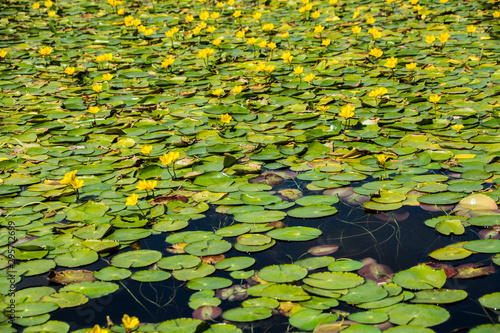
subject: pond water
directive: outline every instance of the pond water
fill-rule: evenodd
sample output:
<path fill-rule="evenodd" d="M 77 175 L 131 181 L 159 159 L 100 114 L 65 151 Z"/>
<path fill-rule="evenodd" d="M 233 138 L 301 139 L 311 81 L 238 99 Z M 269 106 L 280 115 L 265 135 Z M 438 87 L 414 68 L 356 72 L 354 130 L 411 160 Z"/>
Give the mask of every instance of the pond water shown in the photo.
<path fill-rule="evenodd" d="M 339 211 L 335 215 L 323 218 L 309 219 L 286 218 L 282 221 L 288 226 L 306 226 L 318 228 L 324 233 L 316 239 L 302 242 L 279 241 L 272 248 L 256 253 L 243 253 L 233 249 L 224 254 L 227 258 L 247 255 L 257 260 L 251 268 L 256 270 L 271 265 L 291 264 L 302 258 L 314 257 L 307 252 L 311 247 L 322 245 L 339 245 L 338 251 L 330 255 L 338 259 L 362 260 L 369 258 L 388 266 L 395 272 L 402 271 L 418 264 L 433 261 L 428 255 L 432 251 L 446 246 L 451 243 L 468 241 L 478 239 L 479 228 L 469 227 L 464 235 L 450 237 L 438 234 L 435 229 L 424 225 L 425 220 L 444 215 L 442 211 L 429 211 L 417 206 L 405 206 L 398 210 L 385 213 L 364 210 L 361 206 L 348 204 L 342 201 L 334 205 Z M 114 322 L 120 322 L 123 313 L 133 314 L 143 322 L 157 323 L 176 318 L 191 318 L 193 311 L 187 304 L 194 291 L 187 289 L 184 282 L 171 278 L 165 281 L 152 283 L 140 283 L 129 279 L 120 282 L 122 288 L 109 295 L 94 299 L 76 309 L 61 309 L 52 314 L 51 319 L 68 322 L 73 330 L 91 326 L 96 323 L 104 324 L 108 315 Z M 495 320 L 493 316 L 482 308 L 477 299 L 485 294 L 496 292 L 500 281 L 500 275 L 497 271 L 491 275 L 468 279 L 448 278 L 443 288 L 464 290 L 469 295 L 467 299 L 448 305 L 441 305 L 452 314 L 449 320 L 432 328 L 437 332 L 449 332 L 489 323 Z M 217 213 L 213 206 L 205 213 L 206 217 L 192 221 L 184 231 L 212 231 L 234 224 L 233 216 Z M 275 313 L 270 319 L 236 325 L 246 332 L 269 332 L 300 331 L 290 326 L 287 317 Z M 161 251 L 164 257 L 173 255 L 166 251 L 167 244 L 164 238 L 170 234 L 161 233 L 140 241 L 140 248 Z M 491 255 L 483 254 L 476 254 L 473 261 L 469 258 L 450 262 L 453 266 L 473 262 L 491 265 Z M 19 288 L 44 285 L 57 286 L 42 277 L 24 278 Z M 287 181 L 274 189 L 277 190 L 299 186 L 305 195 L 318 194 L 304 188 L 305 182 Z M 220 306 L 224 311 L 233 308 L 241 306 L 242 300 L 223 300 Z M 342 302 L 339 306 L 332 310 L 351 313 L 361 310 Z M 106 262 L 101 261 L 81 268 L 96 271 L 107 266 Z M 212 275 L 231 279 L 228 273 L 218 271 Z M 233 279 L 234 285 L 247 283 L 246 280 Z M 329 271 L 324 267 L 311 272 Z M 220 316 L 215 322 L 224 322 Z"/>

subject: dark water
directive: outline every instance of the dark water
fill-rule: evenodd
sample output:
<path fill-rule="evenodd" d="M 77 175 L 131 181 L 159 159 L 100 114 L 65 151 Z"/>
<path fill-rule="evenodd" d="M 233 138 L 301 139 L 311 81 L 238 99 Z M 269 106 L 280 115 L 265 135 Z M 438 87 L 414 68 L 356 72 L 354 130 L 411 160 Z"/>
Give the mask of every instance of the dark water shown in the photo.
<path fill-rule="evenodd" d="M 278 241 L 274 247 L 263 252 L 248 254 L 257 260 L 251 268 L 257 270 L 269 265 L 289 263 L 311 255 L 304 255 L 310 247 L 318 245 L 340 245 L 339 250 L 331 255 L 336 258 L 346 258 L 359 260 L 370 257 L 392 268 L 395 272 L 409 268 L 419 263 L 431 261 L 428 254 L 434 250 L 455 242 L 478 239 L 477 233 L 480 229 L 467 226 L 465 235 L 449 237 L 437 234 L 435 230 L 424 225 L 424 220 L 443 215 L 443 212 L 428 212 L 419 207 L 405 206 L 397 211 L 379 215 L 370 214 L 361 207 L 353 207 L 340 202 L 334 205 L 340 212 L 330 217 L 318 219 L 297 219 L 287 217 L 283 222 L 288 226 L 307 226 L 319 228 L 323 233 L 318 239 L 305 242 L 288 242 Z M 77 308 L 61 309 L 51 314 L 51 320 L 61 320 L 69 323 L 72 330 L 93 326 L 95 324 L 105 325 L 107 315 L 116 323 L 121 323 L 122 314 L 137 316 L 141 322 L 159 323 L 166 320 L 184 317 L 191 318 L 193 310 L 186 305 L 193 292 L 185 287 L 183 282 L 177 281 L 172 277 L 166 281 L 153 283 L 141 283 L 130 280 L 121 281 L 125 287 L 107 296 L 90 300 L 88 304 Z M 498 272 L 488 276 L 465 280 L 449 278 L 443 288 L 466 290 L 469 297 L 463 301 L 449 305 L 441 305 L 451 313 L 451 317 L 447 322 L 431 328 L 437 332 L 450 332 L 496 321 L 497 316 L 490 311 L 482 309 L 477 300 L 483 295 L 497 291 L 500 284 L 500 276 Z M 182 230 L 213 230 L 233 223 L 232 215 L 217 214 L 212 206 L 204 219 L 191 221 L 189 226 Z M 262 322 L 239 325 L 244 331 L 263 332 L 285 332 L 288 326 L 288 319 L 279 315 Z M 141 248 L 161 251 L 165 257 L 172 255 L 165 250 L 168 245 L 164 239 L 171 233 L 163 233 L 140 241 Z M 491 255 L 475 254 L 464 260 L 449 262 L 453 265 L 475 262 L 480 262 L 487 265 L 491 265 Z M 30 286 L 49 285 L 50 282 L 43 277 L 22 278 L 19 289 Z M 239 306 L 242 301 L 232 302 L 225 300 L 219 306 L 224 310 Z M 97 270 L 109 265 L 102 260 L 81 269 Z M 342 303 L 339 307 L 332 309 L 350 312 L 364 311 Z M 224 256 L 229 257 L 247 255 L 233 249 Z M 212 276 L 218 276 L 230 278 L 229 273 L 216 271 Z M 404 220 L 395 220 L 395 214 L 409 216 Z M 224 238 L 232 243 L 236 240 L 229 238 Z M 235 284 L 246 283 L 235 280 Z"/>

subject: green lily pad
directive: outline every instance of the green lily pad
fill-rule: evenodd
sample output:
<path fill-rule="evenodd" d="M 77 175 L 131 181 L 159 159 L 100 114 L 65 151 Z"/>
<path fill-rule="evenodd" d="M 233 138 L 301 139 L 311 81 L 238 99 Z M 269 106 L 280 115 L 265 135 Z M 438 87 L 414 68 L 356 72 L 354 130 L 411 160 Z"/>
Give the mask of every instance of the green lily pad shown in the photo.
<path fill-rule="evenodd" d="M 446 276 L 445 271 L 441 269 L 435 270 L 424 264 L 420 264 L 409 269 L 395 273 L 393 277 L 393 281 L 403 287 L 409 289 L 426 289 L 441 288 L 446 281 Z"/>
<path fill-rule="evenodd" d="M 111 265 L 118 267 L 124 268 L 137 267 L 144 267 L 152 264 L 157 262 L 162 258 L 162 254 L 158 251 L 150 250 L 136 250 L 134 251 L 130 251 L 118 254 L 111 259 Z"/>
<path fill-rule="evenodd" d="M 306 227 L 285 227 L 287 228 L 276 229 L 269 231 L 266 235 L 275 239 L 285 241 L 307 241 L 318 238 L 322 233 L 320 230 L 314 228 Z"/>
<path fill-rule="evenodd" d="M 223 313 L 223 319 L 236 322 L 251 322 L 265 319 L 271 317 L 272 314 L 271 309 L 264 307 L 245 307 L 243 308 L 237 308 L 231 309 Z"/>
<path fill-rule="evenodd" d="M 333 215 L 337 213 L 337 209 L 333 207 L 326 205 L 316 204 L 318 205 L 308 205 L 304 207 L 295 208 L 287 212 L 290 217 L 299 218 L 319 218 Z"/>
<path fill-rule="evenodd" d="M 247 223 L 266 223 L 283 220 L 287 215 L 287 213 L 279 211 L 271 211 L 265 210 L 267 211 L 253 212 L 242 213 L 234 215 L 234 220 L 238 222 Z"/>
<path fill-rule="evenodd" d="M 213 239 L 211 240 L 204 240 L 188 244 L 184 249 L 188 253 L 192 255 L 199 256 L 205 256 L 216 255 L 221 254 L 230 250 L 232 246 L 229 242 L 222 240 Z"/>
<path fill-rule="evenodd" d="M 497 293 L 488 294 L 481 297 L 479 299 L 480 304 L 485 307 L 493 309 L 497 309 L 500 308 L 500 292 L 495 292 Z"/>
<path fill-rule="evenodd" d="M 323 272 L 309 275 L 307 278 L 303 279 L 303 282 L 311 286 L 319 288 L 328 289 L 336 289 L 353 288 L 360 285 L 364 282 L 364 278 L 356 274 L 348 272 Z"/>
<path fill-rule="evenodd" d="M 88 297 L 77 292 L 64 292 L 54 293 L 50 295 L 42 297 L 39 301 L 46 302 L 52 302 L 57 304 L 61 308 L 73 307 L 78 306 L 84 304 L 88 302 Z"/>
<path fill-rule="evenodd" d="M 233 272 L 232 271 L 242 270 L 248 268 L 254 264 L 256 260 L 254 258 L 250 257 L 233 257 L 231 258 L 227 258 L 220 261 L 215 264 L 215 268 L 221 270 Z"/>
<path fill-rule="evenodd" d="M 90 249 L 85 248 L 85 249 L 76 250 L 63 254 L 56 256 L 54 260 L 57 265 L 67 267 L 75 267 L 84 266 L 92 263 L 98 260 L 99 256 L 96 252 Z"/>
<path fill-rule="evenodd" d="M 303 267 L 298 265 L 288 264 L 282 265 L 276 265 L 268 266 L 262 269 L 258 272 L 258 276 L 264 280 L 271 282 L 279 283 L 283 283 L 296 281 L 300 280 L 306 276 L 308 271 Z"/>
<path fill-rule="evenodd" d="M 87 282 L 73 283 L 60 289 L 59 293 L 60 292 L 72 291 L 80 293 L 86 296 L 91 299 L 101 297 L 113 293 L 120 287 L 116 284 L 110 282 L 96 281 L 89 281 Z"/>
<path fill-rule="evenodd" d="M 424 290 L 414 293 L 415 297 L 409 301 L 413 303 L 444 304 L 451 303 L 460 301 L 464 299 L 468 296 L 466 292 L 462 290 L 436 289 L 438 290 Z"/>
<path fill-rule="evenodd" d="M 448 311 L 438 306 L 434 305 L 421 304 L 415 305 L 410 305 L 404 304 L 393 309 L 388 312 L 390 322 L 399 325 L 405 325 L 410 323 L 413 325 L 426 327 L 438 325 L 446 321 L 450 316 Z"/>
<path fill-rule="evenodd" d="M 305 330 L 309 331 L 315 329 L 318 325 L 336 321 L 340 317 L 336 314 L 328 313 L 323 313 L 319 310 L 309 309 L 303 309 L 296 312 L 290 317 L 289 321 L 291 325 L 301 330 Z"/>
<path fill-rule="evenodd" d="M 467 250 L 483 253 L 499 253 L 500 251 L 500 239 L 486 239 L 482 240 L 479 240 L 471 241 L 464 243 L 463 247 Z"/>
<path fill-rule="evenodd" d="M 190 289 L 195 290 L 212 290 L 224 288 L 231 286 L 232 281 L 228 279 L 216 277 L 203 277 L 201 278 L 196 278 L 192 280 L 188 281 L 186 286 Z"/>
<path fill-rule="evenodd" d="M 163 281 L 169 278 L 170 278 L 171 274 L 167 272 L 159 270 L 145 270 L 143 271 L 138 271 L 133 273 L 130 277 L 133 280 L 141 282 L 154 282 Z"/>

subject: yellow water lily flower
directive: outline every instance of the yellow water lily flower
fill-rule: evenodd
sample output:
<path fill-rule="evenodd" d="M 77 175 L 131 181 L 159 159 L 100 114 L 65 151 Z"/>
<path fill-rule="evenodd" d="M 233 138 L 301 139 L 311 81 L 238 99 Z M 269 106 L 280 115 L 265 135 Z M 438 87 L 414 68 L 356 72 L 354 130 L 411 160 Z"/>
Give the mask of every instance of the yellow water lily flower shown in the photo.
<path fill-rule="evenodd" d="M 139 198 L 137 194 L 134 193 L 127 197 L 125 205 L 128 206 L 132 206 L 137 204 Z M 131 327 L 135 327 L 135 325 Z M 129 329 L 128 327 L 127 329 Z"/>
<path fill-rule="evenodd" d="M 65 68 L 64 72 L 69 75 L 73 75 L 75 71 L 75 67 L 74 67 L 69 66 Z"/>
<path fill-rule="evenodd" d="M 113 78 L 113 74 L 109 73 L 106 73 L 102 75 L 102 79 L 105 81 L 109 81 Z"/>
<path fill-rule="evenodd" d="M 295 74 L 299 75 L 303 73 L 303 67 L 299 66 L 298 66 L 294 68 L 294 74 Z"/>
<path fill-rule="evenodd" d="M 444 44 L 445 43 L 448 41 L 449 37 L 451 37 L 451 35 L 447 32 L 445 32 L 441 34 L 438 37 L 439 41 Z"/>
<path fill-rule="evenodd" d="M 232 119 L 232 116 L 228 114 L 222 114 L 221 117 L 221 122 L 225 123 L 229 123 Z"/>
<path fill-rule="evenodd" d="M 173 64 L 175 60 L 175 58 L 171 57 L 167 57 L 169 58 L 164 59 L 161 64 L 162 67 L 166 69 L 167 68 Z"/>
<path fill-rule="evenodd" d="M 103 86 L 101 85 L 103 84 L 101 84 L 96 83 L 92 85 L 92 91 L 93 89 L 96 93 L 100 93 L 98 92 L 102 91 Z"/>
<path fill-rule="evenodd" d="M 464 126 L 463 124 L 456 124 L 450 127 L 457 132 L 458 132 L 465 127 Z"/>
<path fill-rule="evenodd" d="M 304 79 L 304 81 L 308 82 L 312 82 L 316 76 L 314 75 L 316 74 L 311 73 L 307 75 L 306 75 Z"/>
<path fill-rule="evenodd" d="M 180 156 L 181 155 L 177 152 L 169 152 L 167 155 L 166 153 L 160 157 L 160 162 L 161 160 L 162 165 L 168 165 L 176 161 Z"/>
<path fill-rule="evenodd" d="M 77 189 L 83 187 L 84 183 L 84 180 L 78 179 L 79 178 L 74 178 L 70 183 L 71 186 L 75 189 Z"/>
<path fill-rule="evenodd" d="M 362 30 L 361 27 L 357 26 L 353 26 L 352 29 L 353 34 L 359 34 L 361 31 Z"/>
<path fill-rule="evenodd" d="M 389 68 L 393 68 L 397 65 L 398 61 L 398 59 L 394 57 L 392 57 L 388 59 L 387 60 L 384 65 L 384 66 Z"/>
<path fill-rule="evenodd" d="M 355 107 L 349 104 L 345 105 L 346 106 L 341 107 L 341 111 L 339 112 L 339 116 L 344 117 L 342 118 L 348 119 L 354 116 L 354 113 Z"/>
<path fill-rule="evenodd" d="M 418 65 L 414 62 L 412 62 L 410 63 L 405 65 L 405 67 L 409 70 L 414 70 L 417 66 Z"/>
<path fill-rule="evenodd" d="M 467 32 L 471 33 L 476 32 L 477 28 L 478 27 L 474 25 L 471 25 L 467 26 Z"/>
<path fill-rule="evenodd" d="M 375 156 L 377 157 L 377 164 L 380 166 L 384 166 L 388 158 L 388 156 L 384 155 L 379 155 Z"/>
<path fill-rule="evenodd" d="M 369 55 L 373 56 L 377 58 L 381 57 L 383 55 L 383 51 L 382 50 L 377 48 L 373 48 L 372 50 L 371 48 Z"/>
<path fill-rule="evenodd" d="M 100 111 L 100 108 L 97 106 L 92 106 L 90 107 L 89 107 L 87 111 L 92 114 L 94 114 L 94 115 Z"/>
<path fill-rule="evenodd" d="M 431 44 L 436 40 L 435 36 L 433 35 L 428 35 L 427 37 L 426 35 L 425 41 L 426 43 Z"/>
<path fill-rule="evenodd" d="M 231 89 L 231 92 L 236 93 L 234 94 L 239 94 L 243 89 L 244 87 L 240 85 L 236 86 Z"/>
<path fill-rule="evenodd" d="M 110 332 L 106 329 L 101 328 L 99 325 L 95 325 L 92 329 L 87 330 L 86 333 L 107 333 Z"/>
<path fill-rule="evenodd" d="M 204 21 L 208 19 L 210 14 L 208 13 L 210 12 L 205 11 L 203 12 L 199 15 L 200 20 L 203 20 Z"/>
<path fill-rule="evenodd" d="M 212 95 L 214 95 L 218 97 L 219 98 L 224 92 L 222 88 L 218 88 L 220 89 L 217 89 L 213 91 L 212 90 Z"/>
<path fill-rule="evenodd" d="M 241 16 L 241 10 L 236 10 L 233 14 L 234 17 L 237 18 Z"/>
<path fill-rule="evenodd" d="M 63 178 L 60 182 L 60 184 L 67 185 L 71 183 L 75 178 L 76 174 L 78 170 L 74 170 L 66 173 L 65 174 Z"/>
<path fill-rule="evenodd" d="M 442 96 L 435 94 L 437 95 L 432 95 L 429 97 L 429 101 L 436 104 L 437 103 L 440 101 L 441 97 Z"/>
<path fill-rule="evenodd" d="M 53 49 L 54 48 L 50 47 L 47 46 L 42 48 L 38 51 L 42 56 L 46 56 L 50 55 Z"/>
<path fill-rule="evenodd" d="M 140 152 L 145 155 L 149 155 L 151 152 L 153 148 L 153 146 L 151 145 L 147 145 L 142 148 L 141 148 Z"/>

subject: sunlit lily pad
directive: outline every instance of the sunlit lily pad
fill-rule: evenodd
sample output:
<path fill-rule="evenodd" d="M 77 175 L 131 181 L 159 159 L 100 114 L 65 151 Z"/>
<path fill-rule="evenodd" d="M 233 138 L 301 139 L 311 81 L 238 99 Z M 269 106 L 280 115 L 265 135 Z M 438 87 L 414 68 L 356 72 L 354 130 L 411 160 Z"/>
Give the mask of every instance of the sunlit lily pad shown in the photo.
<path fill-rule="evenodd" d="M 271 237 L 278 240 L 287 241 L 306 241 L 314 239 L 319 237 L 323 233 L 319 230 L 314 228 L 306 227 L 287 227 L 285 228 L 272 230 L 267 233 L 267 236 Z"/>
<path fill-rule="evenodd" d="M 390 322 L 399 325 L 404 325 L 409 324 L 426 327 L 438 325 L 446 321 L 450 316 L 449 312 L 439 306 L 423 304 L 421 305 L 407 305 L 405 304 L 393 309 L 388 312 Z"/>
<path fill-rule="evenodd" d="M 306 276 L 308 271 L 303 267 L 298 265 L 288 264 L 282 265 L 276 265 L 268 266 L 262 269 L 258 272 L 258 276 L 263 279 L 270 282 L 281 283 L 291 282 L 300 280 Z"/>
<path fill-rule="evenodd" d="M 500 240 L 498 239 L 485 239 L 483 240 L 479 240 L 471 241 L 464 243 L 463 247 L 468 250 L 483 253 L 496 253 L 500 252 Z"/>
<path fill-rule="evenodd" d="M 132 251 L 121 253 L 113 257 L 111 261 L 111 264 L 116 267 L 126 268 L 135 267 L 142 267 L 150 265 L 156 262 L 161 259 L 162 255 L 160 252 L 152 250 L 135 250 L 137 251 Z"/>
<path fill-rule="evenodd" d="M 485 307 L 493 309 L 497 309 L 500 308 L 500 292 L 495 292 L 497 293 L 488 294 L 481 297 L 479 299 L 480 304 Z"/>
<path fill-rule="evenodd" d="M 271 317 L 272 313 L 270 309 L 265 307 L 245 307 L 243 308 L 237 308 L 231 309 L 223 313 L 223 318 L 230 321 L 239 322 L 252 322 L 265 319 Z"/>
<path fill-rule="evenodd" d="M 424 264 L 420 264 L 409 269 L 395 273 L 393 277 L 393 281 L 398 284 L 405 288 L 410 289 L 426 289 L 441 288 L 444 284 L 447 278 L 444 270 L 439 269 L 435 270 Z"/>
<path fill-rule="evenodd" d="M 118 285 L 110 282 L 95 281 L 93 282 L 85 282 L 75 283 L 61 288 L 59 292 L 68 291 L 74 291 L 85 295 L 89 298 L 96 298 L 107 295 L 116 291 L 119 287 Z"/>
<path fill-rule="evenodd" d="M 318 326 L 319 324 L 323 324 L 336 321 L 338 318 L 337 314 L 328 313 L 324 313 L 320 310 L 308 309 L 304 309 L 294 313 L 290 318 L 290 324 L 295 327 L 301 330 L 312 330 Z"/>
<path fill-rule="evenodd" d="M 425 290 L 419 291 L 414 293 L 415 297 L 409 301 L 413 303 L 443 304 L 457 302 L 462 300 L 466 298 L 467 294 L 465 291 L 461 290 L 438 289 L 436 290 Z"/>
<path fill-rule="evenodd" d="M 211 290 L 225 288 L 232 284 L 231 280 L 223 278 L 215 277 L 203 277 L 201 278 L 196 278 L 192 280 L 188 281 L 187 286 L 189 289 L 196 290 Z"/>
<path fill-rule="evenodd" d="M 319 273 L 311 274 L 306 278 L 302 281 L 307 284 L 311 286 L 326 289 L 337 289 L 352 288 L 357 286 L 363 283 L 364 279 L 360 276 L 356 274 L 348 272 L 325 272 Z"/>
<path fill-rule="evenodd" d="M 337 213 L 337 209 L 333 207 L 326 205 L 318 204 L 316 205 L 308 205 L 304 207 L 295 208 L 287 212 L 289 216 L 296 218 L 319 218 L 333 215 Z"/>

